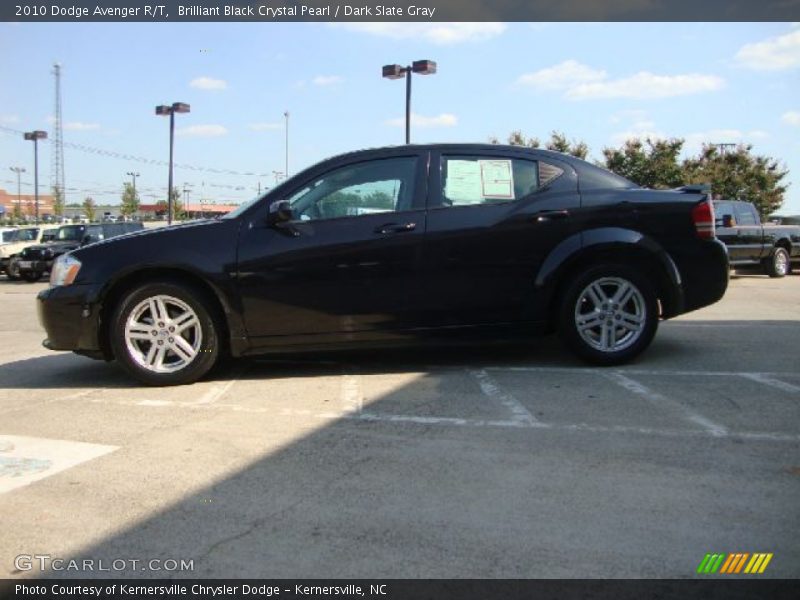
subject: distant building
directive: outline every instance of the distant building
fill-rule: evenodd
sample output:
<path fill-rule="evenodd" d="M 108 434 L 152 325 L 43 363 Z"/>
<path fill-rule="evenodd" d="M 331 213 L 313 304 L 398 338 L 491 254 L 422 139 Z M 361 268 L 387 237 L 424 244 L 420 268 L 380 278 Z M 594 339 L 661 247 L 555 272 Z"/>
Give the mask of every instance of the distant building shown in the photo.
<path fill-rule="evenodd" d="M 238 208 L 238 205 L 232 204 L 187 203 L 182 205 L 184 213 L 190 218 L 211 218 L 226 214 Z M 158 204 L 140 204 L 138 214 L 143 218 L 166 218 L 167 208 L 163 202 Z"/>
<path fill-rule="evenodd" d="M 5 189 L 0 189 L 0 206 L 4 207 L 6 216 L 12 216 L 15 212 L 15 208 L 18 203 L 18 196 L 15 194 L 10 194 Z M 19 203 L 23 216 L 35 217 L 36 211 L 35 194 L 21 194 L 19 197 Z M 54 215 L 54 198 L 52 195 L 39 193 L 39 216 Z"/>

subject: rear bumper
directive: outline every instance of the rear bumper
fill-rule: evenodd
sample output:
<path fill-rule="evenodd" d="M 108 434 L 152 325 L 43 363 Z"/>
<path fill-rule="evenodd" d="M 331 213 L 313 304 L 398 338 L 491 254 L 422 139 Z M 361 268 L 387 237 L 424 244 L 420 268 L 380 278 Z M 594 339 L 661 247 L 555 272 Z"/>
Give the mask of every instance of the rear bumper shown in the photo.
<path fill-rule="evenodd" d="M 99 325 L 100 305 L 97 299 L 97 285 L 72 285 L 45 289 L 37 295 L 37 310 L 39 322 L 45 330 L 47 336 L 42 345 L 51 350 L 68 350 L 91 355 L 101 353 L 101 346 L 99 342 Z"/>
<path fill-rule="evenodd" d="M 675 257 L 681 276 L 681 286 L 683 290 L 683 307 L 681 313 L 689 312 L 712 304 L 720 300 L 724 295 L 728 287 L 730 268 L 727 250 L 726 246 L 718 240 L 703 242 L 702 251 L 687 252 L 684 256 Z"/>

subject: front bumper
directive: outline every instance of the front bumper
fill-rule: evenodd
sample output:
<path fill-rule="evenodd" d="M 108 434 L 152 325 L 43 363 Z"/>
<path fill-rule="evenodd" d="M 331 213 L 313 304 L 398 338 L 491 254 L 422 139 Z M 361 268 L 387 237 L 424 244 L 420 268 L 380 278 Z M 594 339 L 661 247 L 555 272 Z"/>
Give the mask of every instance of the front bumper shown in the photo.
<path fill-rule="evenodd" d="M 97 302 L 99 287 L 92 285 L 72 285 L 47 288 L 37 295 L 37 310 L 39 322 L 45 330 L 47 336 L 42 345 L 51 350 L 67 350 L 89 355 L 103 355 L 99 338 L 101 305 Z"/>
<path fill-rule="evenodd" d="M 21 257 L 18 261 L 19 270 L 21 274 L 28 272 L 33 272 L 41 275 L 51 270 L 54 260 L 39 260 L 27 261 Z"/>

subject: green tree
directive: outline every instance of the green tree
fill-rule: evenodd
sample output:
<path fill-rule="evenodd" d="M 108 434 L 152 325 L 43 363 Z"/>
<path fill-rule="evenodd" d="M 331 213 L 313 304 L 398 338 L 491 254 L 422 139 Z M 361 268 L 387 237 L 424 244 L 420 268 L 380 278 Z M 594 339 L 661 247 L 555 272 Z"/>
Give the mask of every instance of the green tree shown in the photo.
<path fill-rule="evenodd" d="M 521 130 L 514 130 L 506 137 L 506 142 L 508 145 L 523 146 L 534 148 L 540 148 L 540 142 L 538 138 L 534 137 L 526 137 Z M 495 144 L 500 144 L 498 137 L 493 136 L 489 138 L 490 143 Z"/>
<path fill-rule="evenodd" d="M 123 185 L 123 190 L 121 198 L 121 214 L 126 217 L 131 217 L 137 213 L 140 204 L 138 192 L 136 191 L 131 183 L 125 182 Z"/>
<path fill-rule="evenodd" d="M 181 201 L 181 191 L 177 188 L 173 187 L 171 194 L 172 198 L 173 210 L 173 220 L 181 220 L 185 217 L 183 205 Z"/>
<path fill-rule="evenodd" d="M 751 145 L 738 145 L 735 151 L 721 153 L 715 145 L 708 144 L 704 146 L 698 157 L 686 159 L 683 163 L 683 175 L 686 183 L 710 183 L 713 194 L 721 198 L 746 200 L 754 204 L 763 219 L 778 210 L 783 203 L 788 184 L 784 180 L 789 173 L 776 159 L 767 156 L 753 155 Z"/>
<path fill-rule="evenodd" d="M 584 160 L 588 154 L 588 145 L 582 141 L 568 140 L 564 134 L 560 132 L 554 131 L 551 134 L 551 138 L 545 147 L 549 150 L 556 151 L 571 155 Z"/>
<path fill-rule="evenodd" d="M 63 216 L 64 212 L 64 192 L 61 188 L 57 186 L 53 188 L 53 198 L 54 196 L 53 206 L 54 216 Z"/>
<path fill-rule="evenodd" d="M 572 155 L 584 160 L 588 154 L 588 147 L 586 143 L 581 141 L 569 141 L 562 132 L 552 131 L 550 139 L 546 145 L 547 149 Z M 536 137 L 528 137 L 520 130 L 514 130 L 506 137 L 506 144 L 514 146 L 523 146 L 533 148 L 541 148 L 541 141 Z M 488 139 L 493 144 L 500 144 L 499 139 L 493 136 Z"/>
<path fill-rule="evenodd" d="M 621 148 L 603 148 L 603 154 L 606 168 L 630 180 L 643 187 L 655 189 L 676 187 L 684 183 L 684 173 L 678 159 L 684 143 L 684 139 L 655 140 L 648 138 L 643 141 L 637 138 L 627 140 Z"/>
<path fill-rule="evenodd" d="M 95 220 L 96 212 L 96 206 L 94 201 L 92 197 L 87 197 L 84 201 L 83 205 L 83 209 L 87 219 L 91 222 Z"/>

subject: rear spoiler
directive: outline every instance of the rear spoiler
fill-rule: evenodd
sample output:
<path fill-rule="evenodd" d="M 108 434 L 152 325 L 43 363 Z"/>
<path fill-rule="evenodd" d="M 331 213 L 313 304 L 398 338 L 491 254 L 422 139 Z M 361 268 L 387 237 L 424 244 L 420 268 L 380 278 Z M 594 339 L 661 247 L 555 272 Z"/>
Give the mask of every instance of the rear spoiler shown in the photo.
<path fill-rule="evenodd" d="M 686 185 L 676 188 L 675 187 L 675 191 L 687 193 L 702 193 L 711 194 L 711 184 L 705 183 L 700 184 L 694 184 Z"/>

